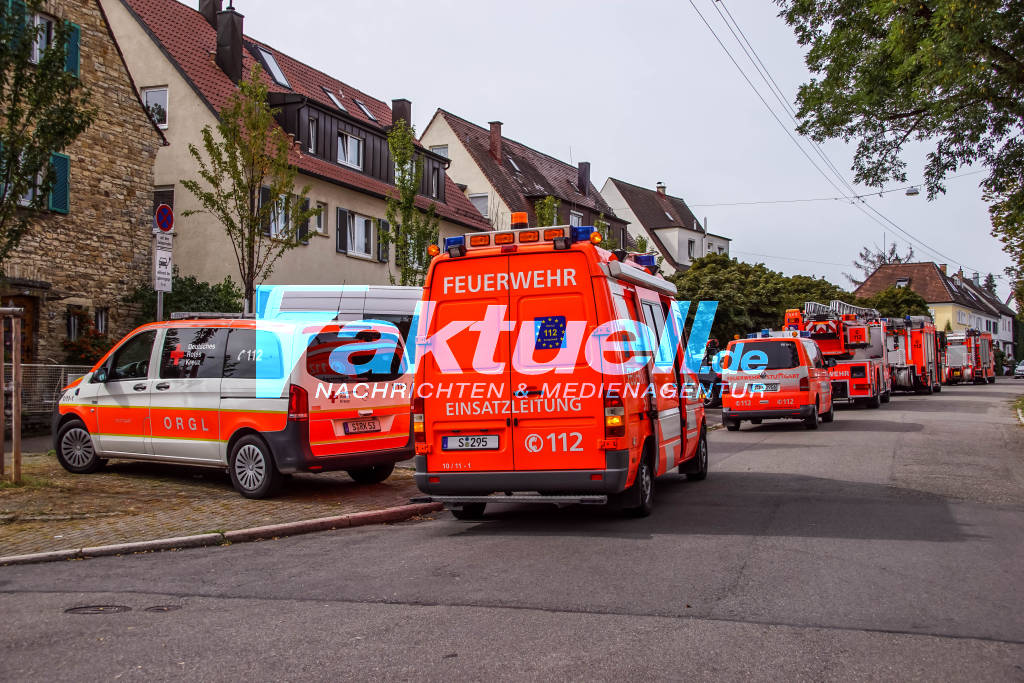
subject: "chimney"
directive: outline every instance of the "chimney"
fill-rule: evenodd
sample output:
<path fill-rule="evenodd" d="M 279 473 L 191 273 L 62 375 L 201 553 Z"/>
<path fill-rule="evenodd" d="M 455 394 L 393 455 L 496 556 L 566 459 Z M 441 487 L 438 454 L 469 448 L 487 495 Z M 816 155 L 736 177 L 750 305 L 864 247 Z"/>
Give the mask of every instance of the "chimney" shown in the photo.
<path fill-rule="evenodd" d="M 579 192 L 585 196 L 588 194 L 590 182 L 590 162 L 580 162 L 578 165 L 578 174 L 577 185 Z"/>
<path fill-rule="evenodd" d="M 407 124 L 411 127 L 411 101 L 403 98 L 404 99 L 392 99 L 392 123 L 395 124 L 399 120 L 405 120 Z"/>
<path fill-rule="evenodd" d="M 974 272 L 972 276 L 972 279 L 975 285 L 980 287 L 981 285 L 979 272 Z"/>
<path fill-rule="evenodd" d="M 490 130 L 490 153 L 495 159 L 500 161 L 501 157 L 501 132 L 502 122 L 498 121 L 489 122 Z"/>
<path fill-rule="evenodd" d="M 662 181 L 658 181 L 656 185 L 656 189 L 658 193 L 662 195 L 666 195 L 666 186 Z"/>
<path fill-rule="evenodd" d="M 210 25 L 216 30 L 218 25 L 217 15 L 222 11 L 222 0 L 199 0 L 199 11 Z"/>
<path fill-rule="evenodd" d="M 942 263 L 944 264 L 939 264 L 939 268 L 943 275 L 947 275 L 947 264 Z"/>
<path fill-rule="evenodd" d="M 230 3 L 227 9 L 217 13 L 217 40 L 216 63 L 234 83 L 238 83 L 242 78 L 243 64 L 243 22 L 244 16 L 235 11 Z"/>

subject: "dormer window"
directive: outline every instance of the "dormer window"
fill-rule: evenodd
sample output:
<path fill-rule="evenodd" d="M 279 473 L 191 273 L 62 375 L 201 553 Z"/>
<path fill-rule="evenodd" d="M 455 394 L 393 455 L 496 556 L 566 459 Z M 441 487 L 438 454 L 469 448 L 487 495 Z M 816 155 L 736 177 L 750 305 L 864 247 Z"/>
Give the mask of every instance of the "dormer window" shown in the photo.
<path fill-rule="evenodd" d="M 373 121 L 377 121 L 377 120 L 362 101 L 358 100 L 353 100 L 360 109 L 369 119 Z"/>
<path fill-rule="evenodd" d="M 270 73 L 274 81 L 279 85 L 290 89 L 291 86 L 277 62 L 273 54 L 261 47 L 258 48 L 262 59 Z"/>
<path fill-rule="evenodd" d="M 307 148 L 309 152 L 315 154 L 317 149 L 317 144 L 318 122 L 318 118 L 314 117 L 309 117 L 308 122 L 308 146 Z"/>
<path fill-rule="evenodd" d="M 342 111 L 347 113 L 347 110 L 341 102 L 339 96 L 332 91 L 325 88 L 323 88 L 324 92 L 335 106 Z"/>
<path fill-rule="evenodd" d="M 899 288 L 905 288 L 909 286 L 909 278 L 898 278 L 895 283 L 895 286 Z"/>

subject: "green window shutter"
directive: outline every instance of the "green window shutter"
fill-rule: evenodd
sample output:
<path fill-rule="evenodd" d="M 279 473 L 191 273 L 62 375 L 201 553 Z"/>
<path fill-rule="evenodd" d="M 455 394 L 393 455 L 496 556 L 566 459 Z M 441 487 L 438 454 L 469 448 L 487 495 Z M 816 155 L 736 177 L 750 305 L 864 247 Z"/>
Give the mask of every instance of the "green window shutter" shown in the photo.
<path fill-rule="evenodd" d="M 69 22 L 69 32 L 68 41 L 66 49 L 66 59 L 65 70 L 78 78 L 80 75 L 80 50 L 81 28 L 76 24 Z"/>
<path fill-rule="evenodd" d="M 48 198 L 48 209 L 57 213 L 68 214 L 70 207 L 70 160 L 67 155 L 59 153 L 51 153 L 50 163 L 53 170 L 55 179 Z"/>

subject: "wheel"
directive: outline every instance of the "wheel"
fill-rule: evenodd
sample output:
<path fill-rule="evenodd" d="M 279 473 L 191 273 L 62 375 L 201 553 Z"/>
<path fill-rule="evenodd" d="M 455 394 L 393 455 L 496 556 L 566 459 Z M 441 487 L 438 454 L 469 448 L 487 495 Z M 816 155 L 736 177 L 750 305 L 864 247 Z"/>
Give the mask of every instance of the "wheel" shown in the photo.
<path fill-rule="evenodd" d="M 92 473 L 100 469 L 106 461 L 97 455 L 91 436 L 84 424 L 77 420 L 72 420 L 63 425 L 58 432 L 57 447 L 57 456 L 60 463 L 67 471 L 78 474 Z"/>
<path fill-rule="evenodd" d="M 881 403 L 889 403 L 891 399 L 891 392 L 887 391 L 881 395 L 880 399 Z"/>
<path fill-rule="evenodd" d="M 723 420 L 723 423 L 728 431 L 738 431 L 740 428 L 740 420 Z"/>
<path fill-rule="evenodd" d="M 646 452 L 639 464 L 635 481 L 633 486 L 637 487 L 639 496 L 639 504 L 634 507 L 627 509 L 628 515 L 636 517 L 645 517 L 650 515 L 653 509 L 654 503 L 654 475 L 651 466 L 651 459 Z"/>
<path fill-rule="evenodd" d="M 939 393 L 942 391 L 942 387 L 941 383 L 935 385 L 934 390 L 935 393 Z"/>
<path fill-rule="evenodd" d="M 834 400 L 829 411 L 821 415 L 821 421 L 824 423 L 830 423 L 834 422 L 835 416 L 835 405 Z"/>
<path fill-rule="evenodd" d="M 455 518 L 461 520 L 478 520 L 483 517 L 486 507 L 486 503 L 480 502 L 468 503 L 462 504 L 460 508 L 452 508 L 450 511 Z"/>
<path fill-rule="evenodd" d="M 812 410 L 812 414 L 804 420 L 804 424 L 805 428 L 809 430 L 813 430 L 818 428 L 818 419 L 819 417 L 818 406 L 816 403 Z"/>
<path fill-rule="evenodd" d="M 865 400 L 865 405 L 870 409 L 875 409 L 879 408 L 881 404 L 881 400 L 880 395 L 875 395 Z"/>
<path fill-rule="evenodd" d="M 993 384 L 996 382 L 995 377 L 988 377 L 987 380 L 989 384 Z"/>
<path fill-rule="evenodd" d="M 702 430 L 695 457 L 698 464 L 698 471 L 686 473 L 687 480 L 692 481 L 701 481 L 706 479 L 708 475 L 709 464 L 706 431 Z M 680 473 L 684 467 L 680 464 Z"/>
<path fill-rule="evenodd" d="M 753 418 L 750 420 L 753 425 L 758 425 L 762 424 L 763 420 L 760 418 Z"/>
<path fill-rule="evenodd" d="M 243 497 L 256 499 L 270 497 L 277 491 L 283 480 L 274 463 L 269 447 L 259 436 L 247 435 L 239 439 L 233 447 L 229 461 L 229 471 L 233 486 Z"/>
<path fill-rule="evenodd" d="M 352 479 L 361 484 L 376 484 L 381 482 L 388 478 L 394 470 L 394 463 L 384 465 L 377 465 L 360 468 L 350 469 L 346 471 Z"/>

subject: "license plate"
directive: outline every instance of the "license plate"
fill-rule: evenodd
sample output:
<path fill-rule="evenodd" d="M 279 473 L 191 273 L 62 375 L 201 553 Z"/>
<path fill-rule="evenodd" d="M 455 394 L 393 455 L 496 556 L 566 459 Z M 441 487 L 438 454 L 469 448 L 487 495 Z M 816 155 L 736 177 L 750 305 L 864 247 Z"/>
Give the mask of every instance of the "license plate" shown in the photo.
<path fill-rule="evenodd" d="M 442 437 L 442 450 L 497 450 L 499 447 L 499 439 L 498 435 L 463 435 L 465 436 Z"/>
<path fill-rule="evenodd" d="M 368 419 L 344 422 L 344 430 L 345 434 L 355 434 L 373 432 L 381 432 L 381 427 L 378 418 L 370 418 Z"/>
<path fill-rule="evenodd" d="M 754 393 L 763 391 L 766 392 L 778 392 L 780 384 L 777 382 L 766 383 L 762 382 L 760 383 L 748 383 L 747 387 L 748 391 Z"/>

